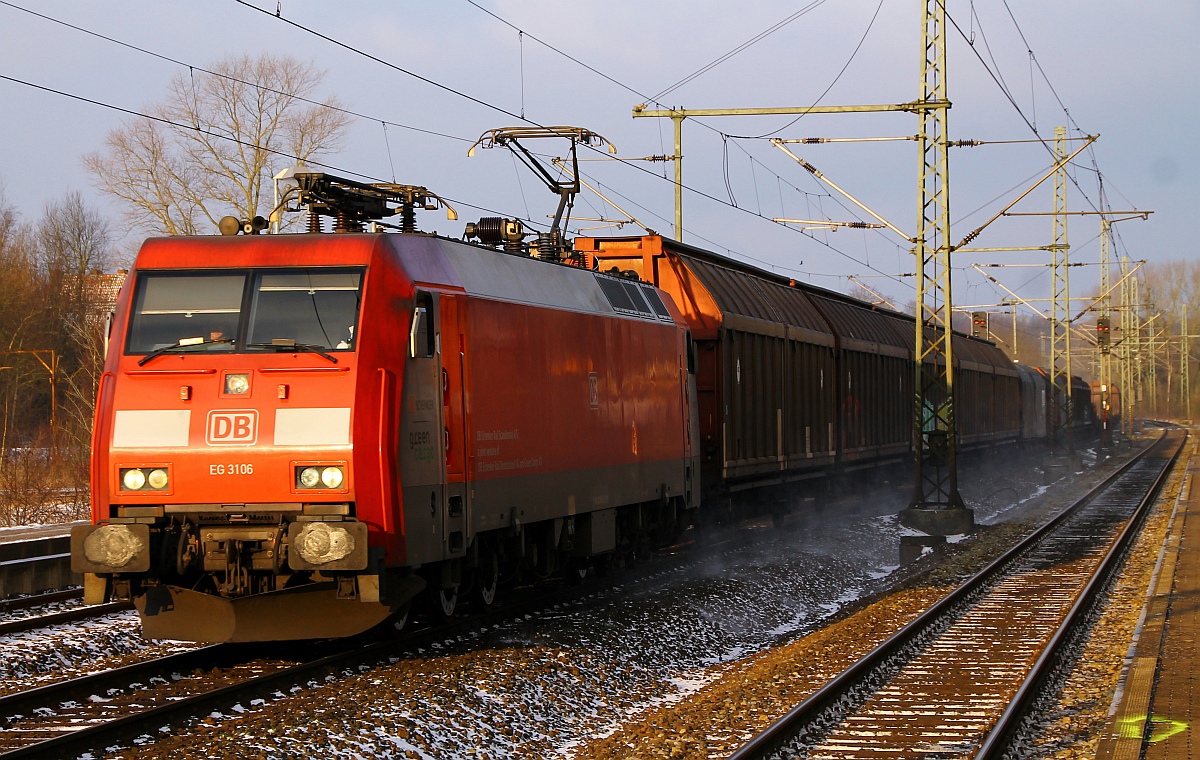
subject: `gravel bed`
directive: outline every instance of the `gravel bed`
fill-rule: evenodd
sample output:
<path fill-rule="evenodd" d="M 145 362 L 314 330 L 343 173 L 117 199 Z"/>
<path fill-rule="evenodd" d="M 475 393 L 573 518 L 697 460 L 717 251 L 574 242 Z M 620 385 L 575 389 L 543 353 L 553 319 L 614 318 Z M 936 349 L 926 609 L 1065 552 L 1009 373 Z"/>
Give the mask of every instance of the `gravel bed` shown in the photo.
<path fill-rule="evenodd" d="M 762 529 L 766 539 L 751 555 L 729 551 L 692 564 L 691 573 L 664 575 L 635 589 L 619 589 L 585 605 L 553 609 L 461 641 L 449 642 L 438 651 L 418 652 L 383 667 L 275 701 L 250 715 L 234 716 L 137 750 L 136 757 L 217 757 L 234 746 L 240 756 L 407 757 L 530 757 L 569 754 L 582 736 L 615 729 L 635 714 L 681 698 L 712 680 L 711 670 L 817 626 L 858 596 L 867 585 L 895 568 L 872 559 L 878 548 L 861 541 L 844 555 L 788 551 L 787 533 Z M 198 749 L 218 740 L 221 751 Z"/>
<path fill-rule="evenodd" d="M 177 642 L 151 642 L 142 638 L 136 612 L 129 610 L 77 622 L 10 634 L 0 638 L 0 694 L 8 694 L 91 673 L 158 657 L 191 648 L 196 645 Z"/>
<path fill-rule="evenodd" d="M 614 734 L 593 739 L 574 755 L 580 759 L 723 757 L 811 693 L 943 595 L 961 579 L 979 569 L 1050 516 L 1081 495 L 1127 458 L 1128 453 L 1105 464 L 1100 471 L 1027 492 L 1029 484 L 1014 483 L 1019 498 L 994 508 L 976 504 L 977 514 L 996 523 L 983 526 L 970 540 L 935 551 L 935 557 L 915 563 L 894 579 L 901 590 L 880 594 L 877 600 L 862 600 L 870 605 L 814 634 L 725 668 L 724 672 L 714 673 L 709 686 L 677 703 L 644 713 Z M 975 490 L 988 487 L 983 478 L 973 482 Z M 1114 660 L 1119 673 L 1124 648 Z M 1128 647 L 1128 634 L 1120 646 Z"/>
<path fill-rule="evenodd" d="M 8 611 L 0 611 L 0 623 L 13 622 L 76 609 L 84 605 L 82 596 L 75 598 L 41 604 L 35 607 L 21 608 Z"/>

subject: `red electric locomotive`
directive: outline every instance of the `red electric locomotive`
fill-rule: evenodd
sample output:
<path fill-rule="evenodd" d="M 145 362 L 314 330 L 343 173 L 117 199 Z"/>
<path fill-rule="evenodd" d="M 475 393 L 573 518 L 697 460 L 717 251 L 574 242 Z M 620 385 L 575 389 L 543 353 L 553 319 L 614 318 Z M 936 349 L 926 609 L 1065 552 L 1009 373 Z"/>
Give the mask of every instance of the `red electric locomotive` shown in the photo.
<path fill-rule="evenodd" d="M 510 571 L 583 572 L 595 558 L 633 549 L 653 531 L 660 539 L 673 534 L 699 502 L 688 328 L 669 297 L 649 284 L 490 248 L 419 234 L 311 234 L 150 239 L 143 245 L 117 304 L 96 412 L 92 475 L 93 524 L 72 531 L 72 567 L 85 575 L 85 599 L 125 598 L 136 602 L 147 637 L 205 641 L 271 640 L 352 635 L 403 611 L 423 589 L 440 613 L 452 614 L 460 592 L 490 605 L 500 576 Z M 337 216 L 339 230 L 357 230 L 360 221 L 400 212 L 411 230 L 413 208 L 438 201 L 421 188 L 367 186 L 314 174 L 301 176 L 312 212 Z"/>

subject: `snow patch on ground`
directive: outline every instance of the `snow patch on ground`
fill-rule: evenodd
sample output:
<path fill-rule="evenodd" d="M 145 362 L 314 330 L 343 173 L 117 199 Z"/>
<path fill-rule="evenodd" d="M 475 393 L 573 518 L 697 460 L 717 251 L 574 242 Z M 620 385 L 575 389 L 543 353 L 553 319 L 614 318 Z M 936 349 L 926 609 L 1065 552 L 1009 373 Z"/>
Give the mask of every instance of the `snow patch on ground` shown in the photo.
<path fill-rule="evenodd" d="M 1027 496 L 1015 502 L 1009 504 L 998 509 L 989 516 L 978 521 L 980 524 L 993 525 L 1002 521 L 1001 517 L 1011 511 L 1018 507 L 1044 495 L 1049 489 L 1050 485 L 1042 485 L 1035 488 L 1034 492 Z"/>
<path fill-rule="evenodd" d="M 817 517 L 795 530 L 784 529 L 759 544 L 706 556 L 687 570 L 614 591 L 606 600 L 552 610 L 484 632 L 471 640 L 407 656 L 394 663 L 331 685 L 277 699 L 256 719 L 257 709 L 226 717 L 218 727 L 222 744 L 244 755 L 293 756 L 299 746 L 312 756 L 340 758 L 382 757 L 467 758 L 571 757 L 588 738 L 610 735 L 644 712 L 684 700 L 722 676 L 732 663 L 809 632 L 859 598 L 896 567 L 896 548 L 888 522 L 867 518 L 831 519 Z"/>
<path fill-rule="evenodd" d="M 868 570 L 867 575 L 873 580 L 878 580 L 887 577 L 897 570 L 901 566 L 898 564 L 892 565 L 882 565 L 873 570 Z"/>
<path fill-rule="evenodd" d="M 193 644 L 151 642 L 142 638 L 137 613 L 133 610 L 108 614 L 84 620 L 0 636 L 0 693 L 11 693 L 68 678 L 129 663 L 133 659 L 162 655 L 193 648 Z"/>

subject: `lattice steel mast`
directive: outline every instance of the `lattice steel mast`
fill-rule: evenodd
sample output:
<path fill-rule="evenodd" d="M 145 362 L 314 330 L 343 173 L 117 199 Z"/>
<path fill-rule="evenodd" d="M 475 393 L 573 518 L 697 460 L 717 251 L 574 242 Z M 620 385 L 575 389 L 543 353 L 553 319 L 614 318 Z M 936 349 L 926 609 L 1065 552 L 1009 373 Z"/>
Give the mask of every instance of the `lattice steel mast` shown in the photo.
<path fill-rule="evenodd" d="M 1111 415 L 1112 375 L 1111 332 L 1102 340 L 1098 340 L 1102 409 L 1103 416 L 1101 446 L 1106 449 L 1112 446 Z M 1097 323 L 1107 331 L 1111 330 L 1111 315 L 1110 248 L 1111 225 L 1108 219 L 1101 217 L 1100 254 L 1100 291 L 1102 295 L 1099 305 Z"/>
<path fill-rule="evenodd" d="M 1185 419 L 1191 420 L 1190 367 L 1190 338 L 1188 324 L 1188 307 L 1184 303 L 1181 314 L 1181 336 L 1180 349 L 1181 353 L 1180 364 L 1180 391 L 1185 413 Z"/>
<path fill-rule="evenodd" d="M 1051 403 L 1053 428 L 1051 435 L 1052 455 L 1062 453 L 1058 450 L 1065 445 L 1067 455 L 1074 453 L 1072 417 L 1071 360 L 1071 317 L 1070 312 L 1067 210 L 1066 138 L 1066 127 L 1055 127 L 1055 152 L 1059 167 L 1055 174 L 1055 208 L 1052 253 L 1053 260 L 1050 323 L 1050 359 L 1052 386 L 1060 390 L 1052 395 Z"/>
<path fill-rule="evenodd" d="M 915 252 L 917 258 L 915 400 L 914 431 L 916 474 L 912 508 L 957 509 L 965 507 L 957 489 L 957 438 L 953 374 L 951 273 L 948 146 L 948 108 L 946 72 L 946 12 L 941 0 L 924 0 L 921 88 L 920 102 L 929 106 L 919 112 L 920 126 L 918 137 L 921 159 L 919 174 L 919 208 Z"/>

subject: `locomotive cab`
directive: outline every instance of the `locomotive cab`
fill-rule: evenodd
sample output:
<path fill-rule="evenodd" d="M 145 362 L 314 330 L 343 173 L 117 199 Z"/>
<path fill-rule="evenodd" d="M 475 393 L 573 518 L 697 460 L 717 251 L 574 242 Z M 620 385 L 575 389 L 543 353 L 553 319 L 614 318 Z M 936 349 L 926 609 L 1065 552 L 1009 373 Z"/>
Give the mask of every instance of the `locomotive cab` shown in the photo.
<path fill-rule="evenodd" d="M 133 598 L 142 614 L 147 637 L 234 640 L 346 635 L 382 621 L 394 609 L 379 598 L 378 576 L 385 546 L 371 547 L 371 516 L 361 514 L 352 427 L 359 372 L 364 296 L 373 246 L 358 246 L 357 255 L 332 257 L 310 246 L 307 256 L 268 240 L 233 250 L 230 239 L 148 240 L 119 303 L 97 407 L 93 461 L 93 524 L 72 531 L 72 563 L 84 575 L 87 600 Z M 197 267 L 196 262 L 237 260 L 241 266 Z M 250 615 L 235 608 L 246 601 L 260 608 Z M 421 587 L 413 578 L 406 592 Z"/>

